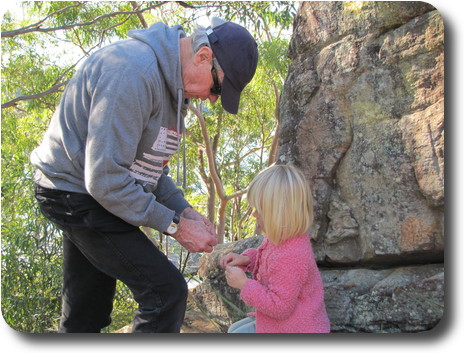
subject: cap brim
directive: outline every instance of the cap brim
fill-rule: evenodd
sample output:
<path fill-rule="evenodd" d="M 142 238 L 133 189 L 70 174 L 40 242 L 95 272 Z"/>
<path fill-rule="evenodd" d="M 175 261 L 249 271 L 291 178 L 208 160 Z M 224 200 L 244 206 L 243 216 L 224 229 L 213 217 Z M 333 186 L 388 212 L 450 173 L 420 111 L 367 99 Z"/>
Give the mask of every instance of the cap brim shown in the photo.
<path fill-rule="evenodd" d="M 221 102 L 224 109 L 228 112 L 232 114 L 237 114 L 239 106 L 241 91 L 236 90 L 232 85 L 228 78 L 224 77 L 222 84 L 221 98 Z"/>

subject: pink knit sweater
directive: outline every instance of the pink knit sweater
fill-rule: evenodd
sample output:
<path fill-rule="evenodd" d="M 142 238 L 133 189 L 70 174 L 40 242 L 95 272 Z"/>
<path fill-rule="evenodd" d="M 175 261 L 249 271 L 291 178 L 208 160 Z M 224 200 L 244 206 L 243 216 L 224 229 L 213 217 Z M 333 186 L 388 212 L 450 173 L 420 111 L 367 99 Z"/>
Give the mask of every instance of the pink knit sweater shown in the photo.
<path fill-rule="evenodd" d="M 253 279 L 248 280 L 241 291 L 241 297 L 244 302 L 256 309 L 256 313 L 249 313 L 256 316 L 256 333 L 330 333 L 330 323 L 326 311 L 324 302 L 323 285 L 319 271 L 316 264 L 308 234 L 304 234 L 290 239 L 278 245 L 273 244 L 265 237 L 259 249 L 248 249 L 242 253 L 250 258 L 251 263 L 244 269 L 253 273 Z"/>

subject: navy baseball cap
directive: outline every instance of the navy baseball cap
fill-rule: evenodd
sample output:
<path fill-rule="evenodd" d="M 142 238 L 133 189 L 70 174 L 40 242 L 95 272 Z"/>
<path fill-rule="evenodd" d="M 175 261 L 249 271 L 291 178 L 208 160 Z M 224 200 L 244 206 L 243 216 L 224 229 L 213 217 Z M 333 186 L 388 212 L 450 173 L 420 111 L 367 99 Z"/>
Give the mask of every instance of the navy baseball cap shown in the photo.
<path fill-rule="evenodd" d="M 221 99 L 222 105 L 227 112 L 237 115 L 241 92 L 252 79 L 256 70 L 258 59 L 258 54 L 257 43 L 248 31 L 243 27 L 232 22 L 226 22 L 214 28 L 208 27 L 207 32 L 212 51 L 225 75 L 222 84 Z"/>

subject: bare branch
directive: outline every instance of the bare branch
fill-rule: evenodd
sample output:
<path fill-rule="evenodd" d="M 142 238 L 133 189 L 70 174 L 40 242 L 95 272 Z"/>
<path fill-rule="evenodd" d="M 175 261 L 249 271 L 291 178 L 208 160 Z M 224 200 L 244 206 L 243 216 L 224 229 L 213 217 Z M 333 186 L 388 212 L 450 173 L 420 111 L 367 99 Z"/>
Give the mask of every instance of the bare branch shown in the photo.
<path fill-rule="evenodd" d="M 275 103 L 274 116 L 276 121 L 276 125 L 275 132 L 272 143 L 271 148 L 269 152 L 268 166 L 269 166 L 275 162 L 279 145 L 279 134 L 280 128 L 279 109 L 278 111 L 280 97 L 280 93 L 277 86 L 274 81 L 272 81 L 273 89 L 274 87 Z"/>
<path fill-rule="evenodd" d="M 216 187 L 217 192 L 220 199 L 225 202 L 240 196 L 246 193 L 248 191 L 245 189 L 236 191 L 229 195 L 226 194 L 224 189 L 223 184 L 217 172 L 216 163 L 214 159 L 213 152 L 209 137 L 207 132 L 206 123 L 203 115 L 197 108 L 190 104 L 189 109 L 194 113 L 197 118 L 199 122 L 202 134 L 204 140 L 205 146 L 211 177 Z"/>
<path fill-rule="evenodd" d="M 183 1 L 175 1 L 176 3 L 182 7 L 190 9 L 194 9 L 205 8 L 211 7 L 207 5 L 208 6 L 196 6 L 190 5 Z"/>
<path fill-rule="evenodd" d="M 236 160 L 238 161 L 234 161 L 227 164 L 225 166 L 229 167 L 233 166 L 237 163 L 238 163 L 242 162 L 245 158 L 252 154 L 265 149 L 268 148 L 272 147 L 272 145 L 261 145 L 263 146 L 255 147 L 249 150 L 244 154 L 240 156 L 241 157 Z M 265 142 L 267 142 L 266 140 Z"/>
<path fill-rule="evenodd" d="M 248 189 L 242 189 L 244 190 L 239 190 L 227 196 L 227 198 L 228 200 L 236 198 L 240 196 L 241 196 L 246 193 Z"/>
<path fill-rule="evenodd" d="M 41 24 L 45 22 L 50 18 L 51 18 L 56 15 L 66 11 L 72 8 L 80 6 L 84 4 L 81 2 L 76 3 L 78 4 L 69 5 L 50 14 L 41 20 L 40 20 L 34 24 L 29 25 L 23 28 L 24 29 L 40 27 Z M 3 34 L 2 32 L 2 36 L 3 38 Z"/>
<path fill-rule="evenodd" d="M 181 7 L 188 8 L 192 9 L 195 8 L 195 7 L 186 3 L 182 1 L 177 1 L 175 2 L 181 6 Z"/>
<path fill-rule="evenodd" d="M 198 120 L 200 125 L 202 135 L 204 140 L 207 157 L 211 176 L 216 187 L 217 192 L 220 199 L 225 200 L 227 197 L 222 183 L 216 169 L 216 164 L 213 156 L 213 152 L 212 148 L 207 131 L 206 124 L 203 114 L 195 107 L 191 103 L 188 108 L 194 113 Z"/>
<path fill-rule="evenodd" d="M 43 97 L 52 93 L 58 92 L 60 88 L 66 85 L 70 81 L 68 80 L 57 84 L 53 86 L 47 90 L 39 93 L 28 95 L 21 96 L 14 98 L 14 99 L 2 104 L 1 109 L 12 107 L 16 105 L 18 101 L 37 99 Z"/>
<path fill-rule="evenodd" d="M 89 22 L 78 23 L 70 25 L 57 27 L 43 28 L 41 26 L 42 24 L 47 18 L 38 22 L 34 25 L 29 26 L 9 31 L 2 32 L 1 35 L 3 38 L 7 38 L 25 34 L 33 32 L 41 32 L 43 33 L 56 31 L 61 30 L 66 30 L 78 27 L 82 27 L 92 25 L 103 19 L 117 16 L 122 15 L 131 15 L 135 14 L 139 15 L 146 11 L 159 7 L 168 2 L 166 1 L 143 9 L 131 11 L 120 11 L 102 15 L 97 17 Z"/>
<path fill-rule="evenodd" d="M 148 28 L 148 25 L 142 13 L 137 13 L 137 15 L 143 27 L 144 28 Z M 138 5 L 136 1 L 132 1 L 130 2 L 134 10 L 138 10 L 141 6 L 142 5 Z"/>

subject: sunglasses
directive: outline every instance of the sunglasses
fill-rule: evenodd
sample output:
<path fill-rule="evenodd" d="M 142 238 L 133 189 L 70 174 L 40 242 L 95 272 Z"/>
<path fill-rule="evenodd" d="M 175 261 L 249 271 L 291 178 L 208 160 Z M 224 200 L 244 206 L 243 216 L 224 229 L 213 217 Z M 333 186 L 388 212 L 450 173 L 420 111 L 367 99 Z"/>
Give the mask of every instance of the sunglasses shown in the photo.
<path fill-rule="evenodd" d="M 219 83 L 217 71 L 214 65 L 214 61 L 213 60 L 211 71 L 212 76 L 214 84 L 214 85 L 211 89 L 211 94 L 214 95 L 219 96 L 221 95 L 222 87 L 220 83 Z"/>

